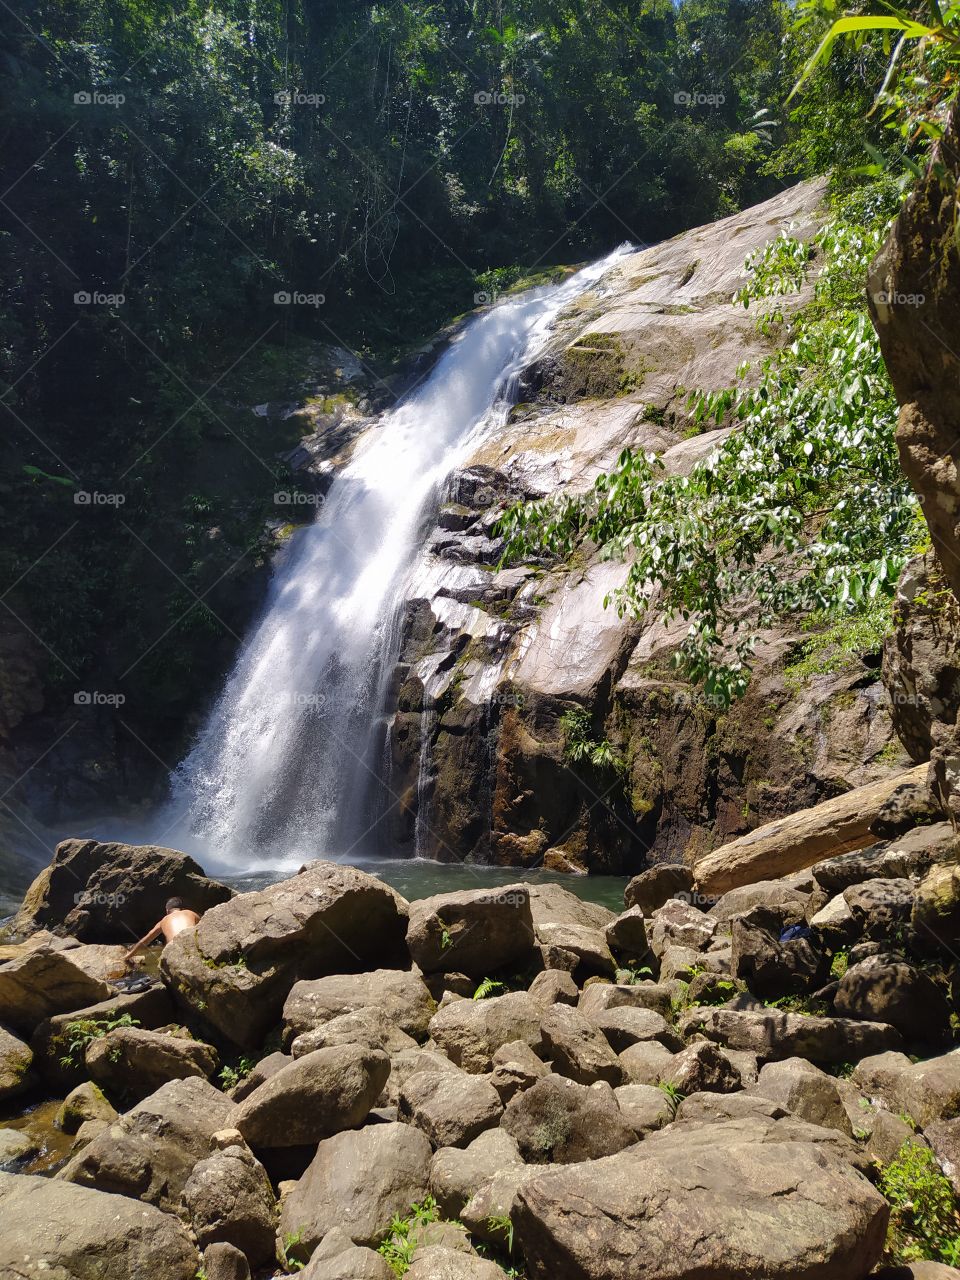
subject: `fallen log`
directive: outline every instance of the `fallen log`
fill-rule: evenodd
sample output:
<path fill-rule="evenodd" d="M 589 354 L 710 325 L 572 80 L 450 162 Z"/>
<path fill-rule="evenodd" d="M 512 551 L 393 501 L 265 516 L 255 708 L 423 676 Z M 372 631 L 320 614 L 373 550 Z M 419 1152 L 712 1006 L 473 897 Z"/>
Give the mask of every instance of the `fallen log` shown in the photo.
<path fill-rule="evenodd" d="M 822 859 L 864 847 L 877 839 L 869 830 L 884 803 L 902 785 L 924 783 L 929 765 L 923 764 L 914 768 L 863 786 L 765 825 L 704 855 L 694 865 L 696 887 L 702 894 L 715 895 L 762 880 L 778 878 L 809 867 Z"/>

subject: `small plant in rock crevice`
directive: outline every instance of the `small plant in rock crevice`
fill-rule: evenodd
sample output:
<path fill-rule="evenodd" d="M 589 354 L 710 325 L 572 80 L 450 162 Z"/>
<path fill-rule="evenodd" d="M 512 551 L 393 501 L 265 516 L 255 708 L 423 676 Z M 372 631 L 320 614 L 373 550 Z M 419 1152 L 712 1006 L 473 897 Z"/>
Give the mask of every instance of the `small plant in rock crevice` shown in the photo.
<path fill-rule="evenodd" d="M 427 1196 L 423 1201 L 413 1204 L 407 1217 L 395 1214 L 391 1220 L 387 1235 L 377 1250 L 398 1277 L 404 1276 L 410 1267 L 413 1255 L 419 1242 L 419 1228 L 440 1221 L 439 1209 L 435 1197 Z"/>
<path fill-rule="evenodd" d="M 139 1021 L 128 1014 L 107 1014 L 97 1019 L 77 1019 L 66 1024 L 65 1032 L 68 1039 L 67 1051 L 60 1058 L 60 1065 L 67 1068 L 78 1067 L 83 1060 L 87 1046 L 94 1040 L 101 1038 L 118 1027 L 135 1027 L 140 1025 Z"/>
<path fill-rule="evenodd" d="M 507 987 L 504 982 L 485 977 L 480 983 L 476 989 L 472 998 L 476 1001 L 498 996 L 506 991 Z"/>
<path fill-rule="evenodd" d="M 881 1170 L 880 1188 L 892 1208 L 887 1239 L 887 1254 L 890 1260 L 900 1263 L 928 1260 L 954 1265 L 960 1260 L 960 1219 L 952 1186 L 942 1171 L 933 1151 L 912 1142 L 905 1142 L 893 1160 Z"/>

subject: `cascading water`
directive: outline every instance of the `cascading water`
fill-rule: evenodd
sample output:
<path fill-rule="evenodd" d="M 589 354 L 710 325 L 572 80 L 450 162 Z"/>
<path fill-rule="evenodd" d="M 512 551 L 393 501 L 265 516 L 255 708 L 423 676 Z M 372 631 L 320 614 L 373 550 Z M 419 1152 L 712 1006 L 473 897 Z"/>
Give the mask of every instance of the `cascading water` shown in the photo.
<path fill-rule="evenodd" d="M 184 843 L 203 846 L 215 861 L 238 870 L 294 865 L 307 857 L 359 857 L 382 812 L 383 709 L 399 641 L 398 622 L 417 558 L 424 518 L 444 479 L 510 411 L 509 385 L 544 345 L 556 316 L 629 249 L 626 245 L 558 286 L 537 289 L 499 304 L 469 322 L 420 387 L 359 440 L 349 464 L 337 474 L 313 525 L 296 533 L 275 572 L 263 616 L 251 634 L 197 742 L 173 778 L 173 807 L 185 820 Z"/>

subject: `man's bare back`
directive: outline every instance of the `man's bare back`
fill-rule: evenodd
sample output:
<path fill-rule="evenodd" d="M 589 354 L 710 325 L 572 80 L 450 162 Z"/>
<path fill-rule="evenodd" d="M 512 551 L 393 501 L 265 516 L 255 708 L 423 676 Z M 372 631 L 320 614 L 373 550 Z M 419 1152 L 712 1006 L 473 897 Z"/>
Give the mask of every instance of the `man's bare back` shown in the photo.
<path fill-rule="evenodd" d="M 166 902 L 166 913 L 156 925 L 128 951 L 125 957 L 126 963 L 132 964 L 137 953 L 162 933 L 165 942 L 169 942 L 184 931 L 194 928 L 199 922 L 200 916 L 192 910 L 184 907 L 180 899 L 174 898 Z"/>

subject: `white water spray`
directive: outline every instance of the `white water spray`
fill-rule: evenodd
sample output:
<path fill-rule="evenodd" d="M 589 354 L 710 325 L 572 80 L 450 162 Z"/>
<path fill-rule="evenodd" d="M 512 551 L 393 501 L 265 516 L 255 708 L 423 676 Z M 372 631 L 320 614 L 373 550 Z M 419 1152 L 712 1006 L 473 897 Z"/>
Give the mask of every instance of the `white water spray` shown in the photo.
<path fill-rule="evenodd" d="M 197 741 L 173 778 L 173 813 L 184 816 L 183 844 L 202 845 L 213 860 L 234 870 L 283 869 L 311 857 L 355 858 L 370 851 L 369 834 L 378 826 L 386 780 L 381 778 L 385 696 L 399 644 L 399 619 L 427 515 L 443 481 L 508 414 L 510 381 L 542 350 L 557 315 L 629 249 L 625 246 L 557 286 L 537 289 L 497 305 L 469 322 L 420 387 L 359 440 L 349 464 L 337 474 L 313 525 L 296 533 L 274 574 L 267 603 Z"/>

